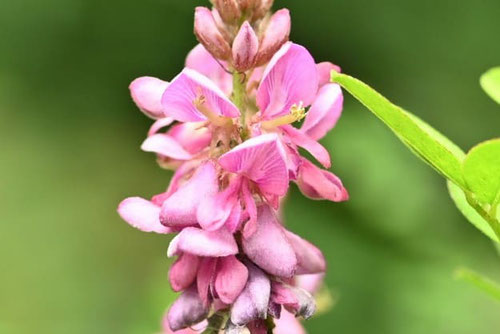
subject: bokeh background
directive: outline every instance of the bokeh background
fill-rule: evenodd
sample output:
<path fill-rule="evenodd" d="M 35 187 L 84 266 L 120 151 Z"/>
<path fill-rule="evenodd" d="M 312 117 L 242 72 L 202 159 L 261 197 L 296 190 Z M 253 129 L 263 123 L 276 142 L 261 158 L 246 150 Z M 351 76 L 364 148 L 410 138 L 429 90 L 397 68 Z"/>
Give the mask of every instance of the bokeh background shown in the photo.
<path fill-rule="evenodd" d="M 196 44 L 192 31 L 193 7 L 208 4 L 206 0 L 0 0 L 0 333 L 107 333 L 146 334 L 158 331 L 160 318 L 173 297 L 166 279 L 169 261 L 166 257 L 168 237 L 138 232 L 121 221 L 115 211 L 120 200 L 129 195 L 151 196 L 165 189 L 170 175 L 156 166 L 153 156 L 138 150 L 151 121 L 138 112 L 128 95 L 128 83 L 137 76 L 152 75 L 169 80 L 181 70 L 186 53 Z M 444 181 L 409 152 L 378 120 L 347 96 L 343 117 L 334 131 L 323 142 L 332 153 L 333 171 L 340 176 L 350 191 L 351 201 L 340 204 L 305 200 L 294 186 L 284 213 L 288 227 L 322 247 L 329 264 L 327 283 L 337 300 L 334 309 L 307 322 L 310 333 L 419 334 L 423 333 L 496 334 L 500 325 L 500 305 L 467 284 L 453 279 L 454 269 L 462 264 L 500 279 L 500 262 L 491 243 L 461 217 L 448 196 Z M 479 89 L 478 78 L 483 71 L 500 63 L 500 45 L 498 41 L 500 1 L 400 0 L 276 0 L 276 9 L 287 5 L 293 14 L 293 40 L 307 46 L 319 61 L 330 60 L 342 66 L 343 70 L 371 84 L 388 97 L 429 122 L 466 149 L 483 140 L 499 135 L 500 108 Z"/>

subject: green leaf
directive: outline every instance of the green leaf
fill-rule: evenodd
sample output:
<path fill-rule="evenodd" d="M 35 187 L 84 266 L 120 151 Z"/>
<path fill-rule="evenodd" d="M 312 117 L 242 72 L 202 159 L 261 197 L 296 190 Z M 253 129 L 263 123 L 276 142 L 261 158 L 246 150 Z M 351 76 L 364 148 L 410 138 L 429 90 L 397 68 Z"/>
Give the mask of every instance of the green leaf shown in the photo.
<path fill-rule="evenodd" d="M 447 183 L 449 192 L 455 204 L 459 210 L 473 225 L 490 238 L 494 241 L 500 245 L 500 240 L 493 230 L 490 225 L 468 202 L 465 194 L 460 187 L 449 181 Z"/>
<path fill-rule="evenodd" d="M 332 71 L 332 81 L 338 83 L 371 111 L 380 119 L 419 157 L 448 179 L 465 189 L 465 183 L 462 176 L 462 170 L 461 166 L 464 156 L 463 151 L 443 135 L 429 125 L 410 113 L 393 104 L 380 94 L 364 83 L 350 76 Z"/>
<path fill-rule="evenodd" d="M 496 206 L 500 200 L 500 138 L 487 141 L 480 144 L 471 149 L 467 155 L 463 163 L 463 173 L 465 181 L 469 189 L 475 194 L 475 198 L 480 202 Z"/>
<path fill-rule="evenodd" d="M 496 67 L 489 70 L 480 77 L 480 83 L 484 91 L 495 101 L 500 104 L 500 67 Z"/>
<path fill-rule="evenodd" d="M 455 278 L 463 280 L 475 286 L 492 297 L 499 301 L 500 301 L 500 285 L 492 280 L 486 277 L 482 276 L 482 275 L 467 268 L 460 268 L 456 270 L 455 274 Z"/>

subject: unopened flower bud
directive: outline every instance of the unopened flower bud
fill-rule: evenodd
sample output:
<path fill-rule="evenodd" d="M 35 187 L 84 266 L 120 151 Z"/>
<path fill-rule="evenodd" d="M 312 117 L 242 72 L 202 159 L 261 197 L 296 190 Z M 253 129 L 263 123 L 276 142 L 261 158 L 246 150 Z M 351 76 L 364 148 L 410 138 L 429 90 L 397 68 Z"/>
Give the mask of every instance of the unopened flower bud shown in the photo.
<path fill-rule="evenodd" d="M 273 4 L 274 0 L 259 0 L 255 1 L 252 2 L 255 2 L 255 6 L 254 4 L 255 9 L 253 15 L 253 20 L 257 20 L 264 17 L 270 10 Z"/>
<path fill-rule="evenodd" d="M 280 48 L 282 45 L 288 41 L 291 28 L 291 20 L 289 12 L 287 9 L 281 9 L 274 14 L 270 19 L 263 36 L 261 40 L 260 46 L 256 61 L 256 66 L 262 65 L 268 62 L 272 57 Z"/>
<path fill-rule="evenodd" d="M 218 28 L 211 11 L 205 7 L 196 7 L 195 12 L 194 32 L 197 38 L 214 57 L 223 60 L 227 60 L 231 54 L 231 50 L 230 46 L 221 33 Z"/>
<path fill-rule="evenodd" d="M 248 70 L 253 67 L 257 53 L 259 49 L 259 44 L 257 35 L 248 21 L 245 21 L 241 27 L 233 43 L 232 49 L 233 61 L 233 65 L 238 71 L 243 72 Z"/>
<path fill-rule="evenodd" d="M 218 11 L 223 20 L 228 23 L 232 23 L 239 19 L 241 15 L 241 13 L 237 0 L 214 0 L 214 5 L 215 7 Z"/>

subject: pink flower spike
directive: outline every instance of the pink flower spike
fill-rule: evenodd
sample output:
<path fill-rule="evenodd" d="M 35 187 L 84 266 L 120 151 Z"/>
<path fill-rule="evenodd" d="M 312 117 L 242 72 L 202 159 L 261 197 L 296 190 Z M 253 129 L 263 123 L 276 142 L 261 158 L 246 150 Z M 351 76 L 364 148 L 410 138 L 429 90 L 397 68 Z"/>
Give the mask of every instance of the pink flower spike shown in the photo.
<path fill-rule="evenodd" d="M 242 243 L 244 252 L 252 261 L 269 274 L 285 278 L 291 278 L 295 273 L 297 266 L 297 259 L 294 251 L 285 234 L 284 228 L 280 225 L 271 209 L 266 205 L 261 205 L 258 209 L 258 226 L 255 232 L 248 238 L 243 238 Z"/>
<path fill-rule="evenodd" d="M 186 253 L 182 253 L 179 257 L 173 264 L 170 269 L 169 274 L 169 280 L 173 290 L 177 292 L 184 290 L 191 286 L 196 278 L 197 273 L 198 271 L 199 257 Z"/>
<path fill-rule="evenodd" d="M 172 331 L 175 331 L 189 327 L 198 323 L 205 319 L 208 314 L 208 309 L 203 304 L 194 285 L 182 293 L 172 305 L 169 310 L 167 316 L 169 327 Z"/>
<path fill-rule="evenodd" d="M 170 136 L 166 134 L 154 134 L 146 139 L 141 146 L 141 150 L 148 152 L 152 152 L 160 155 L 166 157 L 176 160 L 188 160 L 192 159 L 192 155 L 183 148 L 175 139 Z"/>
<path fill-rule="evenodd" d="M 161 98 L 163 93 L 169 85 L 169 83 L 159 79 L 145 76 L 135 79 L 129 86 L 132 98 L 141 111 L 149 117 L 154 119 L 158 119 L 164 117 L 163 110 L 161 103 Z"/>
<path fill-rule="evenodd" d="M 217 58 L 223 60 L 227 60 L 231 54 L 231 50 L 229 45 L 219 30 L 216 22 L 211 11 L 205 7 L 196 7 L 195 10 L 194 31 L 197 38 L 212 55 Z"/>
<path fill-rule="evenodd" d="M 277 135 L 273 134 L 267 134 L 252 138 L 237 146 L 219 158 L 219 164 L 227 171 L 243 175 L 256 183 L 262 192 L 281 196 L 286 194 L 288 187 L 288 169 L 287 171 L 285 152 L 283 146 Z"/>
<path fill-rule="evenodd" d="M 342 112 L 343 100 L 342 92 L 340 86 L 336 84 L 326 84 L 321 88 L 315 101 L 306 115 L 305 120 L 300 130 L 313 139 L 318 140 L 324 137 L 336 124 Z"/>
<path fill-rule="evenodd" d="M 313 57 L 303 46 L 289 42 L 284 45 L 273 57 L 267 67 L 257 93 L 257 104 L 262 113 L 262 119 L 267 120 L 289 114 L 293 105 L 297 105 L 309 106 L 313 101 L 318 90 L 318 75 Z"/>
<path fill-rule="evenodd" d="M 295 252 L 297 260 L 297 266 L 296 275 L 325 273 L 326 269 L 326 262 L 324 257 L 321 251 L 315 246 L 309 242 L 301 238 L 295 234 L 289 231 L 285 231 L 288 240 Z"/>
<path fill-rule="evenodd" d="M 198 44 L 187 56 L 185 66 L 198 72 L 204 75 L 214 82 L 228 97 L 232 91 L 232 76 L 222 67 L 226 64 L 223 62 L 219 63 L 205 48 L 202 44 Z"/>
<path fill-rule="evenodd" d="M 330 172 L 320 169 L 310 162 L 303 158 L 299 171 L 298 181 L 297 181 L 299 188 L 304 195 L 312 199 L 326 199 L 335 202 L 339 202 L 348 200 L 349 196 L 340 179 Z"/>
<path fill-rule="evenodd" d="M 144 232 L 153 232 L 163 234 L 172 233 L 171 229 L 162 225 L 159 220 L 160 208 L 149 201 L 138 197 L 132 197 L 124 200 L 118 205 L 118 213 L 124 220 L 132 226 Z"/>
<path fill-rule="evenodd" d="M 232 49 L 233 63 L 235 68 L 240 72 L 244 72 L 252 68 L 255 62 L 255 58 L 257 54 L 259 46 L 259 43 L 257 35 L 248 21 L 245 21 L 241 27 L 233 42 Z"/>
<path fill-rule="evenodd" d="M 191 69 L 185 68 L 171 83 L 162 96 L 162 105 L 167 115 L 181 122 L 195 122 L 207 120 L 207 117 L 198 110 L 195 105 L 196 99 L 204 98 L 204 106 L 209 110 L 216 115 L 235 118 L 239 116 L 239 112 L 236 106 L 229 100 L 221 89 L 213 82 L 205 76 Z"/>
<path fill-rule="evenodd" d="M 243 264 L 234 256 L 227 256 L 229 257 L 220 258 L 218 262 L 217 273 L 215 281 L 215 291 L 222 302 L 228 304 L 232 304 L 240 294 L 247 283 L 248 275 L 248 268 Z"/>
<path fill-rule="evenodd" d="M 238 326 L 243 326 L 255 319 L 265 319 L 269 302 L 271 286 L 269 279 L 266 274 L 257 267 L 252 264 L 247 262 L 246 265 L 248 269 L 248 280 L 246 285 L 242 292 L 235 301 L 231 309 L 231 313 L 230 318 L 232 323 Z"/>
<path fill-rule="evenodd" d="M 291 20 L 289 11 L 286 9 L 282 9 L 274 13 L 268 23 L 263 37 L 261 41 L 259 51 L 256 62 L 258 66 L 262 65 L 268 62 L 284 43 L 288 41 L 291 28 Z"/>
<path fill-rule="evenodd" d="M 313 139 L 308 136 L 301 131 L 290 125 L 285 125 L 280 127 L 288 136 L 292 143 L 296 145 L 305 149 L 326 168 L 331 168 L 331 162 L 329 153 L 320 143 Z"/>
<path fill-rule="evenodd" d="M 329 62 L 321 62 L 316 65 L 319 77 L 319 86 L 322 87 L 322 86 L 331 82 L 331 73 L 332 71 L 341 72 L 341 68 L 340 67 Z"/>
<path fill-rule="evenodd" d="M 238 247 L 232 234 L 225 229 L 223 229 L 216 231 L 206 231 L 198 228 L 188 227 L 182 230 L 170 243 L 167 254 L 169 257 L 185 253 L 205 257 L 221 257 L 238 254 Z"/>
<path fill-rule="evenodd" d="M 184 184 L 178 189 L 163 203 L 160 214 L 160 220 L 163 225 L 173 227 L 197 226 L 198 224 L 196 213 L 198 205 L 204 197 L 214 195 L 218 190 L 218 183 L 216 170 L 213 162 L 209 161 L 201 165 L 189 181 Z"/>

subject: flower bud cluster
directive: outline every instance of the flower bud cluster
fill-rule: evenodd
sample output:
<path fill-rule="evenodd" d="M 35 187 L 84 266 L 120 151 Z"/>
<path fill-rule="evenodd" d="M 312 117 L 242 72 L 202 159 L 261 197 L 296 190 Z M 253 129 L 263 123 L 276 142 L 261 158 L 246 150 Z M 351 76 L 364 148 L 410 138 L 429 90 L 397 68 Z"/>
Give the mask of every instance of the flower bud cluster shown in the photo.
<path fill-rule="evenodd" d="M 211 10 L 205 7 L 196 7 L 195 14 L 194 32 L 199 41 L 213 57 L 222 61 L 226 61 L 237 71 L 244 72 L 254 67 L 267 63 L 279 48 L 288 41 L 291 27 L 290 15 L 288 9 L 282 9 L 272 15 L 268 12 L 273 4 L 273 0 L 213 0 L 214 6 Z"/>
<path fill-rule="evenodd" d="M 175 235 L 168 248 L 168 256 L 176 258 L 169 272 L 170 286 L 180 295 L 167 312 L 164 322 L 165 333 L 198 333 L 211 326 L 214 318 L 221 319 L 217 329 L 226 333 L 267 333 L 274 321 L 274 333 L 291 334 L 305 332 L 296 317 L 310 318 L 315 310 L 314 296 L 326 270 L 325 260 L 319 248 L 283 227 L 280 209 L 291 182 L 295 182 L 303 194 L 312 199 L 324 199 L 336 202 L 347 200 L 348 194 L 339 178 L 328 170 L 331 165 L 329 153 L 319 142 L 335 125 L 341 114 L 343 99 L 340 87 L 329 82 L 330 72 L 339 68 L 328 62 L 317 64 L 306 48 L 288 41 L 290 18 L 288 10 L 282 9 L 271 15 L 272 0 L 213 0 L 214 9 L 198 7 L 195 12 L 195 32 L 200 42 L 187 56 L 185 68 L 170 82 L 152 77 L 140 77 L 130 84 L 131 95 L 140 110 L 155 121 L 141 147 L 144 151 L 154 153 L 160 166 L 175 171 L 167 190 L 149 199 L 130 197 L 119 203 L 118 212 L 125 221 L 142 231 Z M 300 148 L 308 152 L 324 169 L 319 167 L 300 154 Z M 293 124 L 302 120 L 300 128 Z"/>

